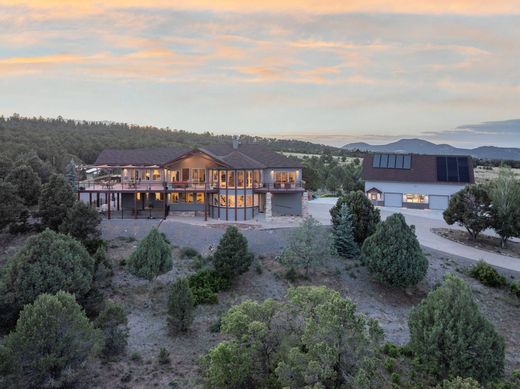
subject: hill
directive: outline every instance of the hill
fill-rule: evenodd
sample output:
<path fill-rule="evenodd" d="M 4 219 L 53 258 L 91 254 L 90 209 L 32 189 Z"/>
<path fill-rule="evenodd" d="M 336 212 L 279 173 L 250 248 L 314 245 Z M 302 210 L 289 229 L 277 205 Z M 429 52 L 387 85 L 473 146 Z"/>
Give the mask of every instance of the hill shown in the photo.
<path fill-rule="evenodd" d="M 232 135 L 216 135 L 210 132 L 197 133 L 166 128 L 159 128 L 151 126 L 139 126 L 122 123 L 85 121 L 65 119 L 60 117 L 51 119 L 43 118 L 27 118 L 16 115 L 6 118 L 0 115 L 0 153 L 14 160 L 23 153 L 36 152 L 41 159 L 48 162 L 55 168 L 62 171 L 71 158 L 88 164 L 94 162 L 97 156 L 105 148 L 126 148 L 124 149 L 163 147 L 195 147 L 215 143 L 232 143 Z M 325 152 L 335 155 L 346 154 L 345 150 L 338 148 L 303 141 L 256 137 L 246 135 L 242 135 L 240 140 L 244 143 L 260 143 L 276 151 L 283 151 L 310 154 L 321 154 Z"/>
<path fill-rule="evenodd" d="M 347 150 L 355 150 L 377 152 L 401 152 L 423 154 L 436 154 L 459 155 L 470 155 L 475 158 L 490 160 L 509 160 L 520 161 L 520 148 L 508 148 L 489 146 L 484 146 L 472 149 L 459 148 L 446 144 L 437 144 L 420 139 L 402 139 L 392 143 L 381 145 L 372 145 L 362 142 L 348 144 L 342 147 Z"/>

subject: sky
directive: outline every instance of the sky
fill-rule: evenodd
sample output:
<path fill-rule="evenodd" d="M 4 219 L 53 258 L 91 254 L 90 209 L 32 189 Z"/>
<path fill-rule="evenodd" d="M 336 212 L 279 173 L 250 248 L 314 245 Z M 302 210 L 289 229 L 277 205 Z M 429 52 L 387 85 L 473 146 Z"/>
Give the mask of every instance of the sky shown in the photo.
<path fill-rule="evenodd" d="M 351 142 L 385 143 L 402 138 L 418 137 L 438 143 L 448 143 L 461 147 L 488 145 L 520 147 L 520 0 L 365 0 L 361 1 L 277 0 L 148 0 L 72 1 L 58 0 L 0 0 L 0 114 L 53 117 L 124 122 L 195 131 L 300 139 L 339 146 Z"/>

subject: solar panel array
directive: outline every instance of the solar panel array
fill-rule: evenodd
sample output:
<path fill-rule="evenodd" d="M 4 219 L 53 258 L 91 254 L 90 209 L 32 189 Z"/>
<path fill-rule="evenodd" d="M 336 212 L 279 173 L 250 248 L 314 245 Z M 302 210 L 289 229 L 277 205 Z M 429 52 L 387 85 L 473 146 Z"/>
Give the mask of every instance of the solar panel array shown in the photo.
<path fill-rule="evenodd" d="M 399 169 L 411 169 L 411 155 L 395 154 L 374 154 L 373 159 L 373 167 L 376 168 Z"/>
<path fill-rule="evenodd" d="M 443 182 L 455 182 L 470 183 L 469 165 L 468 157 L 460 157 L 438 156 L 436 161 L 437 167 L 437 177 L 438 181 Z"/>

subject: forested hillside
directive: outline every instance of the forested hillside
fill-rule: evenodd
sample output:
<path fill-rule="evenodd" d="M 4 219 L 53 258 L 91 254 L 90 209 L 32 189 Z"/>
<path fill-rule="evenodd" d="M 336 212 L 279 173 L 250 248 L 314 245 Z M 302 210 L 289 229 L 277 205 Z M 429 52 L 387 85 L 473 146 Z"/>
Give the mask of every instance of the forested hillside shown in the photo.
<path fill-rule="evenodd" d="M 100 151 L 106 148 L 141 148 L 164 147 L 194 147 L 214 143 L 232 142 L 232 137 L 228 135 L 218 135 L 208 132 L 201 134 L 179 130 L 163 129 L 150 126 L 137 126 L 121 123 L 92 122 L 73 120 L 67 120 L 60 117 L 55 119 L 37 118 L 25 118 L 15 114 L 9 118 L 0 117 L 0 153 L 14 160 L 21 154 L 34 150 L 42 160 L 47 161 L 58 170 L 62 171 L 71 158 L 87 163 L 93 163 Z M 320 154 L 326 151 L 333 154 L 344 155 L 346 152 L 336 148 L 302 141 L 242 136 L 241 138 L 244 143 L 256 142 L 264 144 L 277 151 L 286 151 L 304 153 Z"/>

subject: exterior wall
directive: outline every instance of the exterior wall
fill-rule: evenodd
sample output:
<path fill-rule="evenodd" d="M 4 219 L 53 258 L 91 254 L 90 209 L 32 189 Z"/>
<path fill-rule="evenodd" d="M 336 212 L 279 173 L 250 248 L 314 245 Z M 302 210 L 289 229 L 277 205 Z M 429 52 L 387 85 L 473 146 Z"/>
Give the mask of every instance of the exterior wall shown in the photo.
<path fill-rule="evenodd" d="M 429 196 L 448 196 L 448 198 L 455 193 L 464 188 L 465 184 L 453 184 L 431 183 L 421 183 L 399 182 L 388 182 L 366 181 L 365 184 L 365 192 L 372 188 L 376 188 L 382 192 L 381 201 L 384 202 L 385 198 L 385 193 L 400 194 L 419 194 Z M 428 208 L 428 204 L 422 204 L 408 203 L 404 202 L 403 205 L 412 208 Z"/>
<path fill-rule="evenodd" d="M 273 193 L 271 201 L 272 209 L 272 216 L 302 216 L 302 199 L 303 193 Z"/>

